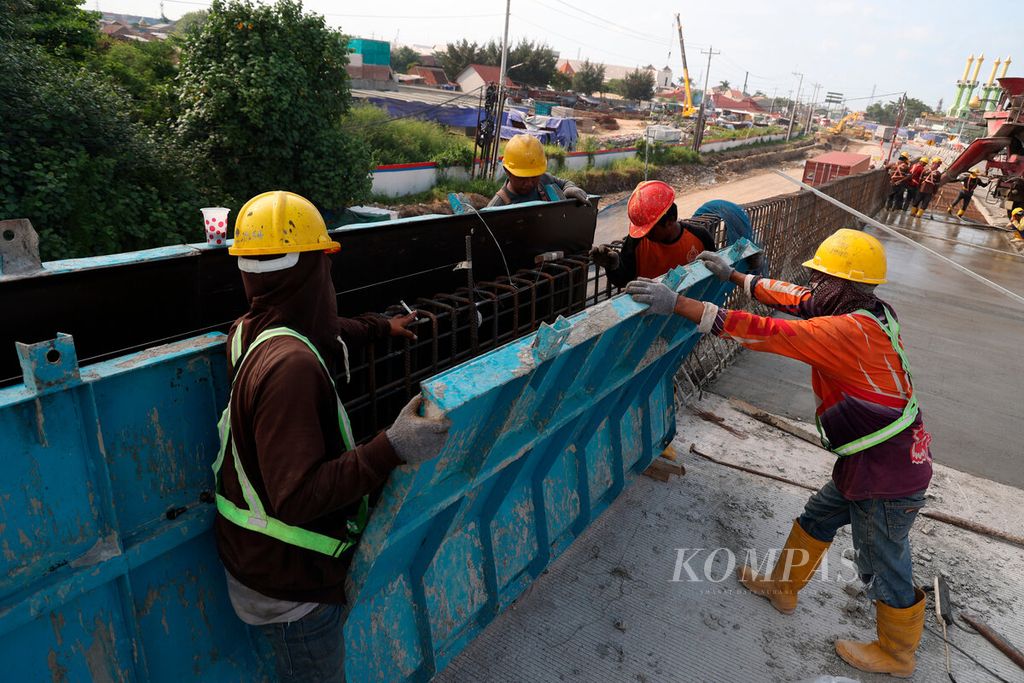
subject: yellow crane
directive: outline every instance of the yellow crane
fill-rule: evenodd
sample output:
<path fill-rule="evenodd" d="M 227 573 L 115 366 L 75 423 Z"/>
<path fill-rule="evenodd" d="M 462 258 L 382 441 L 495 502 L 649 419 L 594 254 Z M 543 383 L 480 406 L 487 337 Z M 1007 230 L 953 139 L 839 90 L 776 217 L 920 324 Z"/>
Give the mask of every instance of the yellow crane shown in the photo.
<path fill-rule="evenodd" d="M 850 112 L 841 119 L 836 125 L 831 128 L 829 132 L 833 134 L 839 134 L 843 132 L 847 125 L 859 120 L 863 120 L 864 116 L 864 112 Z"/>
<path fill-rule="evenodd" d="M 680 16 L 677 12 L 675 16 L 677 25 L 683 68 L 683 81 L 685 96 L 685 100 L 683 104 L 682 115 L 685 117 L 690 117 L 695 115 L 697 111 L 693 104 L 686 54 Z"/>

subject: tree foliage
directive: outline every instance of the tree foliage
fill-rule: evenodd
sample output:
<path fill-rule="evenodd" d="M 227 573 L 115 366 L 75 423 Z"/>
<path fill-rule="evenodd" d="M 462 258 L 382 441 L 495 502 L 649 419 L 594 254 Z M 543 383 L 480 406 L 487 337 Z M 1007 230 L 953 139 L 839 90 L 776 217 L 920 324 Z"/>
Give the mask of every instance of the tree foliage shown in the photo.
<path fill-rule="evenodd" d="M 728 80 L 720 80 L 719 83 L 719 87 L 724 89 L 728 89 L 730 86 L 730 81 Z"/>
<path fill-rule="evenodd" d="M 30 219 L 39 234 L 43 260 L 132 250 L 185 241 L 185 227 L 197 223 L 196 208 L 207 203 L 190 175 L 185 156 L 169 141 L 158 141 L 140 124 L 130 119 L 130 103 L 103 78 L 70 60 L 54 57 L 29 41 L 8 41 L 0 52 L 0 196 L 0 217 Z"/>
<path fill-rule="evenodd" d="M 359 134 L 349 134 L 342 128 L 342 117 L 351 105 L 347 73 L 347 41 L 341 33 L 326 26 L 323 17 L 304 13 L 298 1 L 282 0 L 271 6 L 236 0 L 215 0 L 202 27 L 186 36 L 181 61 L 177 133 L 196 157 L 204 175 L 212 179 L 237 204 L 257 194 L 278 187 L 298 192 L 323 208 L 335 208 L 366 197 L 369 191 L 370 154 Z"/>
<path fill-rule="evenodd" d="M 414 50 L 407 46 L 403 46 L 396 49 L 392 49 L 390 56 L 392 70 L 397 73 L 408 73 L 409 69 L 418 64 L 420 60 L 420 55 Z"/>
<path fill-rule="evenodd" d="M 359 135 L 371 147 L 374 164 L 392 164 L 431 161 L 443 167 L 454 166 L 470 167 L 473 159 L 473 147 L 471 139 L 464 135 L 450 132 L 435 122 L 410 119 L 392 120 L 387 111 L 372 105 L 355 105 L 344 118 L 345 127 L 354 135 Z"/>
<path fill-rule="evenodd" d="M 575 92 L 588 96 L 597 91 L 601 90 L 604 80 L 605 69 L 604 65 L 598 64 L 593 64 L 587 59 L 573 75 L 572 85 Z"/>
<path fill-rule="evenodd" d="M 483 63 L 484 55 L 483 49 L 475 42 L 470 43 L 466 38 L 456 43 L 447 43 L 444 51 L 436 52 L 434 56 L 438 63 L 444 70 L 449 79 L 454 81 L 461 72 L 468 66 L 475 63 Z"/>
<path fill-rule="evenodd" d="M 884 125 L 895 125 L 899 107 L 899 103 L 895 101 L 891 101 L 884 103 L 874 103 L 866 108 L 866 118 Z M 922 101 L 916 98 L 908 97 L 906 101 L 906 111 L 903 121 L 904 125 L 912 121 L 925 113 L 931 113 L 932 109 Z"/>
<path fill-rule="evenodd" d="M 192 29 L 199 29 L 205 21 L 208 15 L 208 10 L 198 10 L 188 12 L 183 15 L 176 21 L 173 30 L 173 34 L 178 37 L 183 37 Z"/>
<path fill-rule="evenodd" d="M 525 39 L 510 47 L 507 59 L 507 65 L 510 69 L 509 76 L 515 82 L 537 87 L 544 87 L 549 83 L 556 72 L 557 53 L 546 44 Z M 453 80 L 470 64 L 501 66 L 501 44 L 493 39 L 482 46 L 464 39 L 456 43 L 448 43 L 444 51 L 435 53 L 435 58 L 445 71 L 448 77 Z"/>
<path fill-rule="evenodd" d="M 24 40 L 37 45 L 55 56 L 78 60 L 85 59 L 96 46 L 98 36 L 97 23 L 100 17 L 100 13 L 79 9 L 77 0 L 1 0 L 0 12 L 9 23 L 8 28 L 14 38 Z"/>
<path fill-rule="evenodd" d="M 654 95 L 655 77 L 651 71 L 641 70 L 637 69 L 625 76 L 622 82 L 622 89 L 621 93 L 624 98 L 638 101 L 651 99 Z"/>
<path fill-rule="evenodd" d="M 177 48 L 171 42 L 163 41 L 137 42 L 112 39 L 103 36 L 99 42 L 97 51 L 90 59 L 90 67 L 105 75 L 122 88 L 131 100 L 133 117 L 150 125 L 164 125 L 169 123 L 174 115 L 174 103 L 173 84 L 178 71 L 177 62 Z"/>
<path fill-rule="evenodd" d="M 549 80 L 549 85 L 556 90 L 561 91 L 569 90 L 572 86 L 572 77 L 560 71 L 556 70 L 552 75 L 552 76 Z"/>

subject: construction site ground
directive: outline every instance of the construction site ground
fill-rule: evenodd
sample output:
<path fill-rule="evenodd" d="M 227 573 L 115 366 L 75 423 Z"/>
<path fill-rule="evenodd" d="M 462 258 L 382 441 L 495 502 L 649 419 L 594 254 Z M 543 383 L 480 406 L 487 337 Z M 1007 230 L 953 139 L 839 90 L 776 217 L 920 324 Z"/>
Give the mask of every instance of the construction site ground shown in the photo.
<path fill-rule="evenodd" d="M 818 487 L 828 480 L 834 458 L 822 449 L 738 411 L 727 399 L 707 392 L 693 407 L 722 419 L 727 429 L 686 409 L 680 410 L 674 446 L 684 461 L 686 474 L 663 482 L 641 476 L 508 611 L 501 615 L 438 676 L 439 681 L 812 681 L 826 674 L 866 682 L 893 680 L 886 676 L 864 674 L 849 667 L 833 652 L 835 638 L 873 639 L 875 614 L 849 561 L 851 540 L 848 528 L 842 531 L 827 554 L 826 566 L 802 592 L 797 612 L 785 616 L 738 585 L 733 573 L 750 548 L 759 554 L 781 545 L 810 492 L 799 485 Z M 954 610 L 976 615 L 1018 646 L 1024 644 L 1023 555 L 1020 547 L 919 516 L 911 534 L 916 582 L 928 585 L 939 571 L 949 579 Z M 941 511 L 1011 533 L 1019 533 L 1017 509 L 1023 491 L 937 465 L 925 510 Z M 1024 673 L 979 635 L 950 626 L 949 641 L 982 664 L 977 664 L 955 648 L 951 652 L 952 669 L 959 683 L 999 680 L 981 665 L 1009 681 L 1024 681 Z M 914 681 L 945 681 L 943 640 L 930 603 Z M 690 447 L 728 464 L 740 465 L 794 482 L 786 483 L 712 462 L 690 452 Z M 813 426 L 789 423 L 811 434 Z M 691 560 L 679 567 L 680 550 Z"/>

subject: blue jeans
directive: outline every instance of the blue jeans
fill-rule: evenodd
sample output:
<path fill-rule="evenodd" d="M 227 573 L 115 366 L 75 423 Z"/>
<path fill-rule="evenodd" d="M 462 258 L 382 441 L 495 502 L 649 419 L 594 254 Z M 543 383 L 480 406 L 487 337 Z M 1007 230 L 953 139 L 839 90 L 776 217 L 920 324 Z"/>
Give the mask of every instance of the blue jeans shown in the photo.
<path fill-rule="evenodd" d="M 294 622 L 269 624 L 255 627 L 269 639 L 275 653 L 277 678 L 281 683 L 344 683 L 344 645 L 342 628 L 346 609 L 344 605 L 322 604 L 306 616 Z"/>
<path fill-rule="evenodd" d="M 824 487 L 810 497 L 798 521 L 803 530 L 819 541 L 832 542 L 839 528 L 851 523 L 856 562 L 861 579 L 866 585 L 866 593 L 873 600 L 877 600 L 900 610 L 916 603 L 915 587 L 913 581 L 909 531 L 919 511 L 925 504 L 924 491 L 899 499 L 873 499 L 850 501 L 842 495 L 833 482 L 829 481 Z"/>

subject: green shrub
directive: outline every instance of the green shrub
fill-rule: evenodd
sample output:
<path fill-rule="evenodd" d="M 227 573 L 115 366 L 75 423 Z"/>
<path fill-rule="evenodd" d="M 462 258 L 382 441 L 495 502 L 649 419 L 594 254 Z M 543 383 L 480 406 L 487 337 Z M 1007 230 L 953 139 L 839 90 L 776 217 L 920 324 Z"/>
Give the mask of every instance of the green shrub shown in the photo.
<path fill-rule="evenodd" d="M 188 157 L 169 139 L 158 139 L 132 118 L 130 102 L 104 79 L 73 62 L 48 55 L 38 46 L 11 40 L 0 51 L 0 197 L 0 217 L 29 218 L 40 235 L 40 250 L 43 260 L 104 254 L 196 240 L 202 237 L 198 208 L 218 199 L 207 184 L 195 183 L 189 171 Z"/>
<path fill-rule="evenodd" d="M 666 144 L 652 141 L 647 156 L 649 162 L 660 165 L 676 165 L 700 163 L 701 158 L 699 153 L 687 147 Z M 637 158 L 643 161 L 648 143 L 642 138 L 636 142 Z"/>
<path fill-rule="evenodd" d="M 556 173 L 560 172 L 565 167 L 566 153 L 566 149 L 558 145 L 546 144 L 544 147 L 545 154 L 548 161 L 548 165 L 549 169 Z M 551 162 L 554 161 L 553 168 Z"/>
<path fill-rule="evenodd" d="M 594 136 L 581 136 L 577 150 L 587 153 L 587 167 L 588 169 L 593 167 L 595 162 L 595 152 L 599 150 L 599 144 L 597 138 Z"/>
<path fill-rule="evenodd" d="M 471 140 L 460 133 L 452 133 L 437 123 L 413 119 L 392 119 L 386 110 L 370 104 L 356 104 L 343 119 L 343 128 L 353 136 L 359 136 L 369 145 L 375 165 L 409 163 L 432 161 L 443 167 L 469 167 L 473 160 L 473 145 Z"/>
<path fill-rule="evenodd" d="M 435 200 L 446 201 L 449 192 L 478 194 L 490 199 L 498 190 L 501 186 L 501 182 L 482 178 L 467 180 L 446 179 L 442 178 L 434 188 L 423 192 L 397 197 L 392 197 L 384 195 L 374 195 L 371 199 L 371 203 L 393 206 L 430 202 Z"/>
<path fill-rule="evenodd" d="M 305 13 L 299 1 L 279 0 L 273 5 L 257 5 L 245 0 L 214 0 L 203 24 L 185 34 L 178 79 L 179 116 L 175 124 L 179 137 L 190 149 L 205 176 L 217 183 L 236 204 L 268 189 L 285 188 L 305 196 L 321 208 L 333 209 L 359 201 L 370 194 L 370 152 L 362 137 L 344 131 L 340 120 L 350 107 L 347 40 L 341 32 L 326 25 L 322 16 Z"/>

